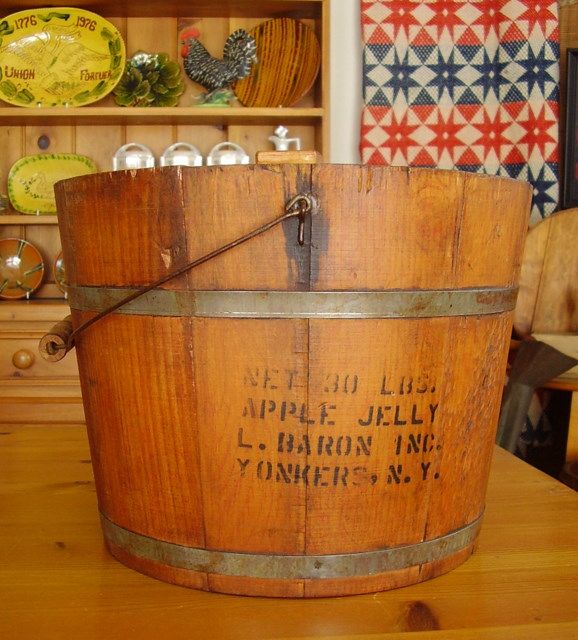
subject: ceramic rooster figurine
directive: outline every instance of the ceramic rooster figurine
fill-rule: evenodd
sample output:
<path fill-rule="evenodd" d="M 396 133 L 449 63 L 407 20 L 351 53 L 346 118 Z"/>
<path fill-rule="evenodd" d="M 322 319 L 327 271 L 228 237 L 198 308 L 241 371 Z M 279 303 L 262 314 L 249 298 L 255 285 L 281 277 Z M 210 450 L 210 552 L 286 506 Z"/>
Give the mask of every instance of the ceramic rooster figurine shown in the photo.
<path fill-rule="evenodd" d="M 237 80 L 248 76 L 251 70 L 251 65 L 256 62 L 256 40 L 244 30 L 239 29 L 232 33 L 227 39 L 224 46 L 222 59 L 213 58 L 198 39 L 199 31 L 192 26 L 181 33 L 182 46 L 181 54 L 185 71 L 189 78 L 211 92 L 229 87 Z"/>

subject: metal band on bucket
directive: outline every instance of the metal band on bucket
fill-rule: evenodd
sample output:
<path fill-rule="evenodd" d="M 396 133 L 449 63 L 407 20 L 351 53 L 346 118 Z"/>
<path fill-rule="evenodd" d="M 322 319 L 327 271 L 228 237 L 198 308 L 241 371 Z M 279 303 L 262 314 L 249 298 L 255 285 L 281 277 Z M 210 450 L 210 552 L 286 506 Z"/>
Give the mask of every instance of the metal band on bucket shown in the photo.
<path fill-rule="evenodd" d="M 320 555 L 286 555 L 242 553 L 210 550 L 185 546 L 160 540 L 130 531 L 117 525 L 101 513 L 101 523 L 106 540 L 134 556 L 178 568 L 199 572 L 241 577 L 283 579 L 325 579 L 367 576 L 402 569 L 435 561 L 451 556 L 472 544 L 479 533 L 482 517 L 459 529 L 434 539 L 414 544 L 355 553 Z"/>
<path fill-rule="evenodd" d="M 363 291 L 245 291 L 229 290 L 207 291 L 177 291 L 162 289 L 151 290 L 113 312 L 131 315 L 248 318 L 408 318 L 495 314 L 513 310 L 516 304 L 517 288 L 474 288 L 466 289 Z M 68 297 L 71 308 L 86 311 L 102 311 L 132 294 L 137 289 L 76 286 L 68 288 Z"/>

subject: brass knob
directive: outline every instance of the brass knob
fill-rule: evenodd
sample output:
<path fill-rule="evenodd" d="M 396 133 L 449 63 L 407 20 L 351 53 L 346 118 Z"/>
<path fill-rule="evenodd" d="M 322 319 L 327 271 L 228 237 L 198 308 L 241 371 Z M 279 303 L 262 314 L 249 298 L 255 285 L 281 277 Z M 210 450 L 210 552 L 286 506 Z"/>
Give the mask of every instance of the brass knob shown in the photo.
<path fill-rule="evenodd" d="M 35 358 L 34 354 L 30 351 L 26 349 L 20 349 L 14 353 L 12 358 L 12 362 L 15 367 L 19 369 L 28 369 L 34 364 Z"/>

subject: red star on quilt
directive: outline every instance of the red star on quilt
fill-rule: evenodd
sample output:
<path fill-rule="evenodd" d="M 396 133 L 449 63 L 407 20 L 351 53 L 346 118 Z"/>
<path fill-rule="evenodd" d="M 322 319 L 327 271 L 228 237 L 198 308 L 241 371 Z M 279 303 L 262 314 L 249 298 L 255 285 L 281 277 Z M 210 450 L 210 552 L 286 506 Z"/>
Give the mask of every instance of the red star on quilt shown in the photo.
<path fill-rule="evenodd" d="M 360 145 L 362 162 L 435 167 L 501 175 L 530 181 L 534 188 L 533 223 L 556 210 L 558 203 L 558 123 L 559 39 L 557 21 L 557 3 L 550 0 L 376 0 L 363 0 L 362 21 L 364 44 L 364 106 Z"/>

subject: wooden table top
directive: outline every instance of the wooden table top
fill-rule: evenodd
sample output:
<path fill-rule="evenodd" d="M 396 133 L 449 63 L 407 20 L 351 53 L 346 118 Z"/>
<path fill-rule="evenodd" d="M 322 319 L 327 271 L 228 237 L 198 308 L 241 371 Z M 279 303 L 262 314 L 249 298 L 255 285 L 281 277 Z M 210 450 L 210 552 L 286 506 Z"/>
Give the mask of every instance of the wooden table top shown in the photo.
<path fill-rule="evenodd" d="M 514 640 L 578 638 L 578 494 L 502 450 L 495 451 L 485 517 L 478 549 L 465 564 L 445 575 L 417 585 L 369 595 L 311 600 L 284 600 L 211 594 L 166 584 L 137 573 L 114 560 L 103 548 L 85 428 L 81 426 L 2 426 L 0 434 L 0 639 L 13 640 L 66 638 L 120 640 L 157 638 L 197 640 L 227 639 L 342 640 L 412 640 L 488 638 Z"/>

